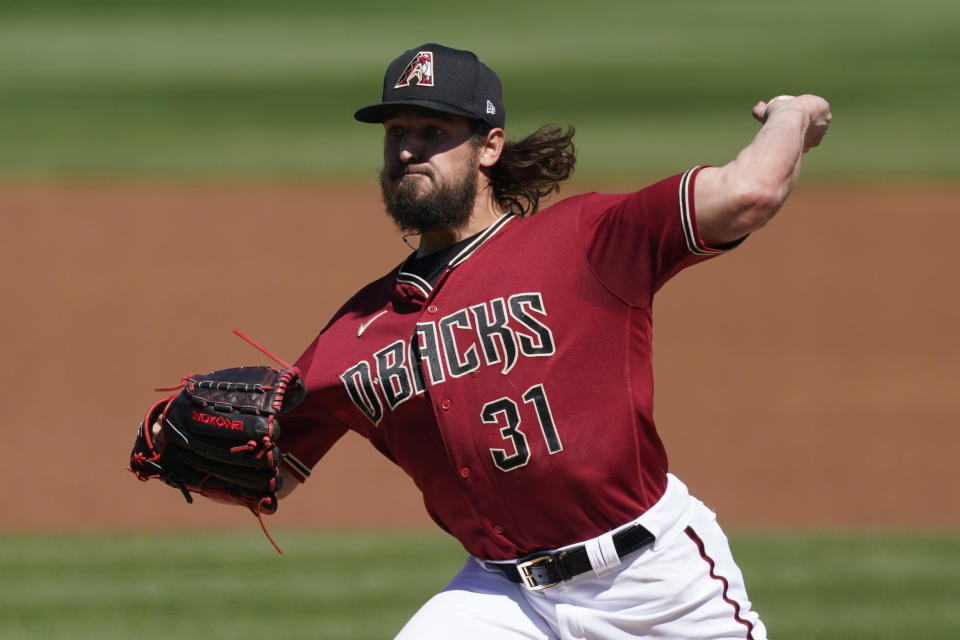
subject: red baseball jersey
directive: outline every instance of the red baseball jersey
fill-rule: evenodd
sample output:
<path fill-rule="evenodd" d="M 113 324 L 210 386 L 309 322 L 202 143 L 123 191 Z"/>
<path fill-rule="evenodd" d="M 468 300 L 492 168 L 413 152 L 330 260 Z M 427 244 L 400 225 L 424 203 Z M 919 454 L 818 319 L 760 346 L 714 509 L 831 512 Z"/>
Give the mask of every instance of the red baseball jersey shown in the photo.
<path fill-rule="evenodd" d="M 303 404 L 281 420 L 283 447 L 309 468 L 350 428 L 359 433 L 408 473 L 422 492 L 428 513 L 472 554 L 485 559 L 506 559 L 591 538 L 636 518 L 659 499 L 666 487 L 667 457 L 654 425 L 651 305 L 654 292 L 682 268 L 723 252 L 700 241 L 692 195 L 698 167 L 631 194 L 586 194 L 568 198 L 528 218 L 508 216 L 495 223 L 455 256 L 434 286 L 400 267 L 362 289 L 348 301 L 298 360 L 309 392 Z"/>

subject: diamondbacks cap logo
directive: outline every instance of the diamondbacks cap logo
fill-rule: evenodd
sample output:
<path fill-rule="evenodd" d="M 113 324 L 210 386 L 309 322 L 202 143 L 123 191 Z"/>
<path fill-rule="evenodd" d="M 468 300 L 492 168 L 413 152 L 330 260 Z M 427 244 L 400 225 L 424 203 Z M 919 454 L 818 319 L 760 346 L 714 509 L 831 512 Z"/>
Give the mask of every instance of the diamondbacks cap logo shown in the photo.
<path fill-rule="evenodd" d="M 418 86 L 434 86 L 433 54 L 429 51 L 422 51 L 417 53 L 407 66 L 394 86 L 394 89 L 410 86 L 411 81 L 415 79 Z"/>

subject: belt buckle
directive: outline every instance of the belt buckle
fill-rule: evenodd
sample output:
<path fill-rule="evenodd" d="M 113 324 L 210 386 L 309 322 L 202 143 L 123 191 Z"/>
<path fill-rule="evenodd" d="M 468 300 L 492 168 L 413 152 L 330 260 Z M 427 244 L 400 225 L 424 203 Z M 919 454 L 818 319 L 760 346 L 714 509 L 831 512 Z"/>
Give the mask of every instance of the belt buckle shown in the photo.
<path fill-rule="evenodd" d="M 516 567 L 526 589 L 530 591 L 540 591 L 557 585 L 561 581 L 541 585 L 537 583 L 530 571 L 530 567 L 537 567 L 551 564 L 555 561 L 552 555 L 544 555 L 521 562 L 517 563 Z"/>

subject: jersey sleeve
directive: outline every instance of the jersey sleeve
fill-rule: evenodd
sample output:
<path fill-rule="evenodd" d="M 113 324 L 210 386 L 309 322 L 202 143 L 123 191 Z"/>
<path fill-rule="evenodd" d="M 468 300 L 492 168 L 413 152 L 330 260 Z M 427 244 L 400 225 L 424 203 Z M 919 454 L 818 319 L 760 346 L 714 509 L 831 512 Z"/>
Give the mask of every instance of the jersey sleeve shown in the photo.
<path fill-rule="evenodd" d="M 299 482 L 305 482 L 311 470 L 339 439 L 348 431 L 348 427 L 337 420 L 328 412 L 323 409 L 323 404 L 316 390 L 311 389 L 311 380 L 310 369 L 317 343 L 316 339 L 296 362 L 307 385 L 307 395 L 303 402 L 292 410 L 280 417 L 281 438 L 279 444 L 285 455 L 285 464 Z"/>
<path fill-rule="evenodd" d="M 607 289 L 627 303 L 636 306 L 649 306 L 656 291 L 681 269 L 723 253 L 731 247 L 720 249 L 707 246 L 700 237 L 693 194 L 696 177 L 702 167 L 695 167 L 682 174 L 670 177 L 634 193 L 621 195 L 596 195 L 585 200 L 580 212 L 579 229 L 585 256 L 591 270 Z"/>
<path fill-rule="evenodd" d="M 281 449 L 284 453 L 287 466 L 299 482 L 306 482 L 311 470 L 336 442 L 347 432 L 347 428 L 334 421 L 319 419 L 315 416 L 292 413 L 282 417 L 280 421 L 281 429 Z"/>

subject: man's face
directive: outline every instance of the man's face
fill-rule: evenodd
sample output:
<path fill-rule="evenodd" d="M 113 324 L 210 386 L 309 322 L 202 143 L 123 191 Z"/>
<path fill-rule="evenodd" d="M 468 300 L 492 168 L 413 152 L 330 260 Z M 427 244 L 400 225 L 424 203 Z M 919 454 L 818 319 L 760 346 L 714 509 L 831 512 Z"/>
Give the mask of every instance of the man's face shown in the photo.
<path fill-rule="evenodd" d="M 423 233 L 461 226 L 468 221 L 476 198 L 480 148 L 474 141 L 469 121 L 465 118 L 417 108 L 405 108 L 392 114 L 385 120 L 384 165 L 380 176 L 381 188 L 387 211 L 401 229 Z"/>

